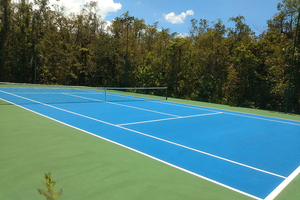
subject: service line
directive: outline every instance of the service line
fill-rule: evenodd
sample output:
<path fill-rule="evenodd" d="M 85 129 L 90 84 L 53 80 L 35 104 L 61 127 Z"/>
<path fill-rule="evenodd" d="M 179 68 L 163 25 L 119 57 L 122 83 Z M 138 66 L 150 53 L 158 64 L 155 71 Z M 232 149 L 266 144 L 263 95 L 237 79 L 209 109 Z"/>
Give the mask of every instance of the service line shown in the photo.
<path fill-rule="evenodd" d="M 146 123 L 157 122 L 161 121 L 174 120 L 179 119 L 190 118 L 194 117 L 207 116 L 211 115 L 222 114 L 222 112 L 218 112 L 216 113 L 212 113 L 204 114 L 194 115 L 186 116 L 171 118 L 160 119 L 154 120 L 144 121 L 138 122 L 128 123 L 122 124 L 118 124 L 118 126 L 121 126 L 132 125 Z"/>

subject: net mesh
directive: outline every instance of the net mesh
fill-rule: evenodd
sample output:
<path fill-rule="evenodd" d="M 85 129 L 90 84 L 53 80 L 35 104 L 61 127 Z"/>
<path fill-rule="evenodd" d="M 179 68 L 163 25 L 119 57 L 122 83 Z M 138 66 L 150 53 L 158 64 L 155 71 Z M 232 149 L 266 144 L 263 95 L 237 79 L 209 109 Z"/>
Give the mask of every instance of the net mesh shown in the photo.
<path fill-rule="evenodd" d="M 0 95 L 1 105 L 7 105 L 11 103 L 20 105 L 25 104 L 34 104 L 39 103 L 50 104 L 73 103 L 99 103 L 109 101 L 113 102 L 124 101 L 138 101 L 161 100 L 167 100 L 167 87 L 156 87 L 146 88 L 142 87 L 132 88 L 112 88 L 76 86 L 68 86 L 46 85 L 21 84 L 11 83 L 0 83 Z"/>

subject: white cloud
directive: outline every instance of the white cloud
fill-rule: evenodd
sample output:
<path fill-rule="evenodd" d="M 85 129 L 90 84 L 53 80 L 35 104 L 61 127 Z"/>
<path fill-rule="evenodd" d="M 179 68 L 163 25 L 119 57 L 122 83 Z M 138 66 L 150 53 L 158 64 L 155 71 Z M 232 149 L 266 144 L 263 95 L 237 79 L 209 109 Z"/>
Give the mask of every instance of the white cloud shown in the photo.
<path fill-rule="evenodd" d="M 176 38 L 184 38 L 188 37 L 188 34 L 184 33 L 185 34 L 178 34 L 177 33 Z"/>
<path fill-rule="evenodd" d="M 113 33 L 109 30 L 111 30 L 111 26 L 113 22 L 114 21 L 105 21 L 104 23 L 103 21 L 102 27 L 101 27 L 103 31 L 109 34 L 111 34 Z"/>
<path fill-rule="evenodd" d="M 171 22 L 173 24 L 185 23 L 184 22 L 184 21 L 188 15 L 194 15 L 194 11 L 193 10 L 189 10 L 185 12 L 183 12 L 179 15 L 175 15 L 175 13 L 173 12 L 164 15 L 166 21 Z"/>
<path fill-rule="evenodd" d="M 122 7 L 121 3 L 115 3 L 114 0 L 93 0 L 96 1 L 98 4 L 99 14 L 101 15 L 104 20 L 108 13 L 112 12 L 116 12 L 121 9 L 122 9 Z M 60 0 L 59 2 L 58 0 L 59 5 L 65 7 L 65 13 L 68 14 L 72 13 L 76 13 L 80 12 L 81 8 L 87 3 L 91 1 L 92 0 Z M 50 0 L 50 4 L 56 4 L 57 2 L 58 1 L 54 0 Z"/>

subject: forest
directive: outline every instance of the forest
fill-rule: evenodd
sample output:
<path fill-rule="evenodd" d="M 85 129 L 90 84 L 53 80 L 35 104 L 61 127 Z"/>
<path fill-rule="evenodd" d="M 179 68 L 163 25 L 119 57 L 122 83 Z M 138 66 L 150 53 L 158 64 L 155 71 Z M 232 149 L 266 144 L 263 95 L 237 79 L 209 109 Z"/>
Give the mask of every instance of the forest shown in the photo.
<path fill-rule="evenodd" d="M 277 7 L 277 13 L 266 22 L 266 29 L 257 34 L 245 23 L 246 19 L 241 15 L 226 19 L 234 23 L 234 28 L 227 28 L 220 19 L 213 22 L 203 19 L 192 19 L 190 23 L 190 31 L 188 35 L 183 37 L 167 28 L 158 29 L 158 23 L 146 24 L 144 19 L 139 19 L 136 15 L 133 23 L 127 24 L 123 22 L 122 18 L 130 16 L 130 12 L 126 12 L 121 16 L 116 18 L 108 28 L 98 12 L 97 2 L 92 1 L 86 4 L 79 13 L 64 14 L 64 8 L 57 5 L 50 5 L 49 0 L 35 0 L 33 4 L 27 0 L 21 0 L 17 2 L 9 0 L 0 0 L 0 82 L 9 82 L 66 85 L 76 85 L 110 87 L 168 87 L 168 93 L 171 97 L 260 109 L 300 114 L 300 59 L 299 55 L 300 41 L 300 31 L 296 34 L 300 4 L 300 0 L 283 0 Z M 127 33 L 128 29 L 128 61 L 126 66 Z M 296 38 L 296 50 L 293 58 L 293 47 Z"/>

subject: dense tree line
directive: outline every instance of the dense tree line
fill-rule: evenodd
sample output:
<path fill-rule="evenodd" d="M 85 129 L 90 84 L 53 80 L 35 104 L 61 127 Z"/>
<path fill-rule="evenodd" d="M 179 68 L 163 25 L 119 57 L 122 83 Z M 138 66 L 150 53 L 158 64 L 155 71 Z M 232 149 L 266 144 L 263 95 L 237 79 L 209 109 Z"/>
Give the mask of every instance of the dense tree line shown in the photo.
<path fill-rule="evenodd" d="M 280 111 L 284 111 L 285 107 L 290 70 L 294 37 L 297 23 L 298 9 L 300 5 L 300 0 L 284 0 L 278 4 L 278 13 L 271 19 L 267 21 L 268 28 L 258 36 L 247 25 L 243 16 L 233 17 L 229 20 L 235 23 L 235 28 L 226 28 L 222 21 L 210 22 L 204 19 L 196 20 L 192 19 L 189 36 L 179 38 L 177 33 L 171 33 L 169 28 L 158 30 L 158 24 L 149 25 L 142 19 L 135 18 L 128 28 L 129 43 L 128 50 L 128 77 L 125 68 L 127 27 L 120 18 L 128 16 L 128 12 L 113 21 L 111 26 L 107 28 L 98 13 L 96 2 L 87 3 L 79 13 L 64 15 L 64 8 L 57 5 L 50 5 L 48 0 L 35 0 L 33 4 L 25 0 L 15 3 L 10 0 L 1 0 L 0 7 L 0 81 L 48 84 L 101 86 L 126 86 L 137 87 L 167 86 L 169 90 L 169 96 L 210 102 Z M 300 44 L 298 39 L 292 76 L 289 108 L 290 112 L 300 113 L 300 75 L 298 51 Z"/>

